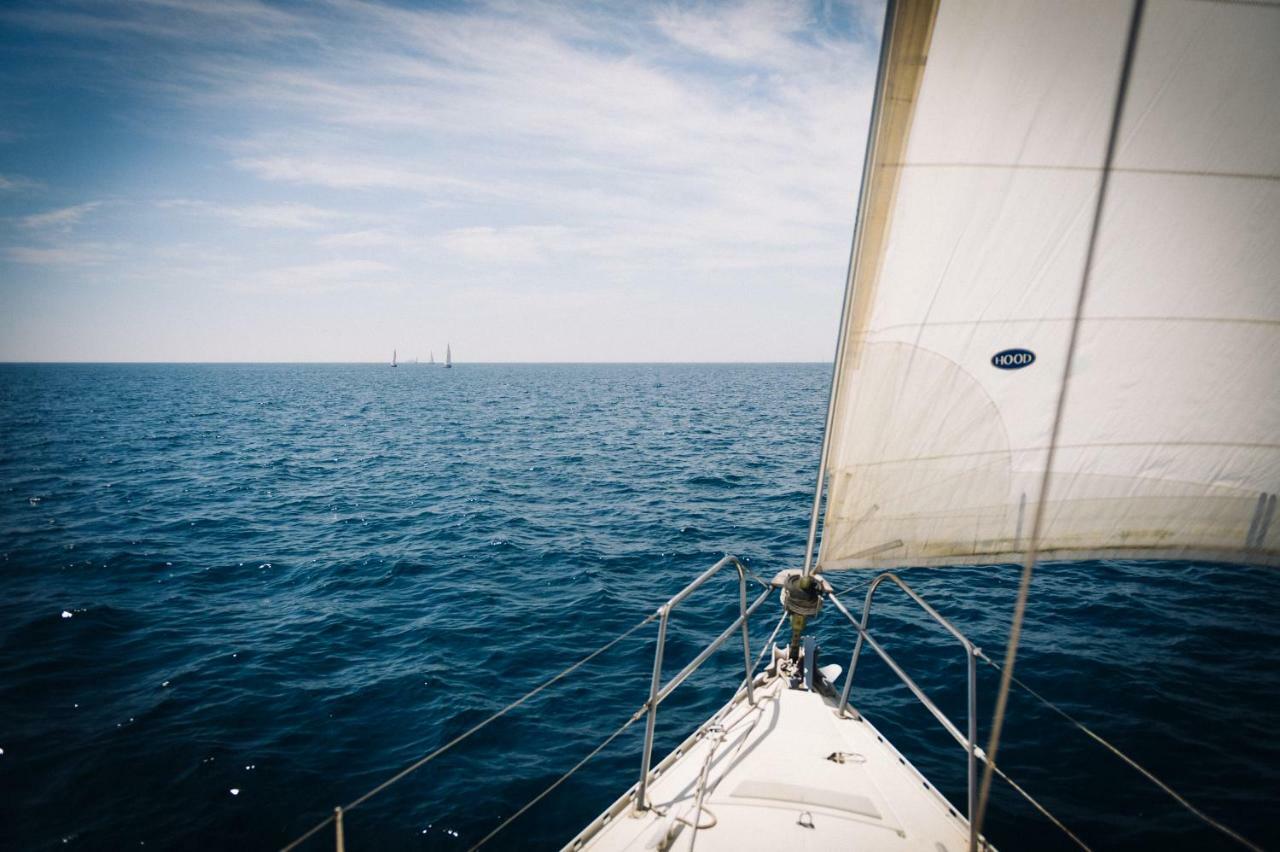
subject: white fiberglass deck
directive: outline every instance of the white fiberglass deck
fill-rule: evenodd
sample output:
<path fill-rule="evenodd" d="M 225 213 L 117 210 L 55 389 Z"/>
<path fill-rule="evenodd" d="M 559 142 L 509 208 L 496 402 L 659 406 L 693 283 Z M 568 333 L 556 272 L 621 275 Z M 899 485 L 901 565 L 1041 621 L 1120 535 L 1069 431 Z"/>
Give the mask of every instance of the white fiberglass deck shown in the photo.
<path fill-rule="evenodd" d="M 566 850 L 690 850 L 695 847 L 702 852 L 778 848 L 801 850 L 926 850 L 930 852 L 960 852 L 968 847 L 968 823 L 865 719 L 836 717 L 834 700 L 815 692 L 788 688 L 786 678 L 773 676 L 757 683 L 755 708 L 742 693 L 660 764 L 649 789 L 650 810 L 635 813 L 634 788 L 570 843 Z M 704 790 L 700 810 L 697 801 L 700 786 Z"/>

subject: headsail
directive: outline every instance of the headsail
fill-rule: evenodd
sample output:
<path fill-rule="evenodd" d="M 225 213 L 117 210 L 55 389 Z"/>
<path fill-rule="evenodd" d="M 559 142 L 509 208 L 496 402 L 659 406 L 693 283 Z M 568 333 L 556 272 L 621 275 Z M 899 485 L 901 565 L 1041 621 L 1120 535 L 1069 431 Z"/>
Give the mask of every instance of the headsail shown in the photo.
<path fill-rule="evenodd" d="M 851 290 L 833 392 L 820 568 L 987 562 L 1019 558 L 1038 502 L 1071 328 L 1080 322 L 1038 548 L 1043 558 L 1184 557 L 1279 564 L 1280 547 L 1280 254 L 1280 5 L 1164 0 L 1149 3 L 1139 31 L 1106 202 L 1102 209 L 1086 299 L 1075 316 L 1128 30 L 1128 4 L 946 0 L 906 0 L 894 4 L 851 266 Z"/>

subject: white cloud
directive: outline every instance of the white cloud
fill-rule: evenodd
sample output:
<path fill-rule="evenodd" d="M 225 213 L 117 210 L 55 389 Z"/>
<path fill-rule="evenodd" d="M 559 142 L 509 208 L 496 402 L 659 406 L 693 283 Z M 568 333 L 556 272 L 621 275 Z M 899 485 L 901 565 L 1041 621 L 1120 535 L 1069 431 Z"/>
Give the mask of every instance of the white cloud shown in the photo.
<path fill-rule="evenodd" d="M 794 38 L 812 23 L 807 6 L 781 0 L 756 0 L 746 3 L 705 5 L 698 7 L 667 6 L 656 15 L 656 23 L 664 34 L 685 48 L 723 60 L 757 66 L 783 67 L 796 60 L 798 51 L 804 51 Z"/>
<path fill-rule="evenodd" d="M 439 236 L 439 243 L 448 251 L 468 260 L 507 265 L 517 264 L 522 265 L 541 262 L 554 252 L 589 250 L 589 243 L 570 229 L 557 226 L 527 226 L 500 229 L 486 226 L 450 230 Z"/>
<path fill-rule="evenodd" d="M 184 199 L 174 199 L 157 203 L 160 208 L 186 211 L 193 214 L 217 217 L 246 228 L 285 229 L 316 229 L 329 226 L 349 217 L 340 212 L 297 203 L 229 205 Z"/>
<path fill-rule="evenodd" d="M 31 229 L 54 229 L 67 230 L 79 223 L 87 215 L 101 206 L 101 202 L 95 201 L 53 210 L 38 214 L 28 215 L 20 220 L 23 227 Z"/>
<path fill-rule="evenodd" d="M 243 276 L 238 283 L 242 289 L 263 293 L 288 294 L 302 295 L 361 288 L 394 286 L 396 282 L 388 276 L 395 271 L 394 267 L 380 261 L 364 260 L 336 260 L 324 262 L 281 267 Z"/>
<path fill-rule="evenodd" d="M 270 41 L 307 35 L 311 28 L 300 26 L 301 20 L 287 12 L 252 0 L 223 0 L 213 3 L 196 0 L 138 0 L 129 4 L 113 4 L 109 7 L 80 6 L 48 3 L 31 10 L 6 9 L 0 19 L 30 29 L 95 38 L 122 37 L 133 39 L 168 39 L 199 43 L 220 43 L 229 38 L 239 40 Z"/>
<path fill-rule="evenodd" d="M 329 128 L 292 142 L 269 134 L 246 144 L 267 149 L 236 158 L 236 165 L 266 180 L 336 189 L 382 190 L 414 195 L 430 203 L 494 210 L 560 226 L 613 229 L 611 241 L 664 250 L 673 242 L 705 245 L 719 258 L 729 242 L 754 259 L 773 246 L 779 261 L 794 261 L 796 247 L 839 235 L 840 250 L 851 222 L 859 151 L 865 125 L 860 108 L 869 102 L 871 55 L 851 40 L 809 38 L 800 31 L 811 17 L 800 6 L 772 3 L 737 8 L 661 13 L 653 29 L 622 53 L 566 38 L 565 31 L 607 38 L 604 21 L 584 21 L 555 7 L 535 6 L 523 13 L 479 15 L 377 9 L 370 17 L 390 27 L 380 42 L 400 49 L 358 50 L 320 68 L 243 70 L 234 79 L 236 92 L 274 110 L 293 113 L 306 128 Z M 685 68 L 709 55 L 734 58 L 733 67 Z M 501 258 L 529 257 L 529 249 L 513 250 L 513 232 L 504 231 Z M 653 234 L 664 227 L 673 234 L 656 246 Z M 739 66 L 753 55 L 758 61 L 746 71 Z M 334 144 L 347 148 L 340 157 L 331 154 Z M 442 243 L 458 248 L 457 234 Z"/>
<path fill-rule="evenodd" d="M 18 263 L 33 266 L 69 266 L 76 267 L 100 265 L 115 260 L 117 256 L 110 246 L 94 243 L 76 245 L 52 246 L 14 246 L 6 249 L 5 253 L 9 259 Z"/>
<path fill-rule="evenodd" d="M 340 157 L 321 155 L 286 155 L 282 156 L 243 157 L 233 160 L 236 166 L 267 180 L 340 189 L 368 190 L 373 189 L 409 192 L 430 196 L 493 196 L 497 187 L 488 186 L 482 181 L 473 181 L 449 175 L 428 173 L 411 162 L 388 160 L 379 161 L 358 157 Z"/>
<path fill-rule="evenodd" d="M 219 261 L 205 267 L 149 252 L 155 278 L 237 289 L 232 300 L 267 293 L 333 293 L 370 286 L 401 295 L 386 311 L 434 311 L 451 294 L 458 311 L 484 310 L 470 295 L 485 281 L 552 300 L 560 292 L 586 321 L 608 327 L 634 292 L 665 306 L 679 289 L 685 310 L 712 312 L 671 326 L 676 335 L 738 312 L 744 341 L 752 327 L 786 343 L 777 355 L 826 354 L 807 331 L 769 332 L 783 297 L 794 298 L 798 317 L 838 311 L 875 64 L 874 39 L 867 34 L 878 4 L 813 4 L 777 0 L 631 7 L 489 0 L 456 11 L 353 0 L 274 7 L 242 0 L 233 7 L 187 0 L 142 0 L 126 7 L 54 3 L 45 14 L 24 13 L 23 23 L 108 45 L 108 57 L 141 45 L 164 62 L 106 62 L 92 85 L 144 93 L 132 122 L 144 132 L 155 104 L 164 104 L 166 126 L 147 141 L 182 139 L 188 152 L 213 151 L 213 156 L 175 171 L 174 183 L 123 188 L 110 217 L 87 217 L 96 202 L 21 219 L 26 228 L 93 228 L 159 208 L 261 231 L 248 239 L 225 228 L 185 229 L 168 235 Z M 747 280 L 762 295 L 725 302 L 720 289 Z M 428 270 L 434 299 L 429 307 L 412 307 Z M 145 234 L 159 222 L 119 224 Z M 581 358 L 616 357 L 618 353 L 582 351 Z M 664 348 L 670 357 L 682 357 L 679 342 Z M 519 336 L 501 341 L 509 358 Z"/>
<path fill-rule="evenodd" d="M 366 229 L 326 235 L 315 240 L 318 245 L 334 248 L 358 249 L 362 248 L 395 247 L 407 248 L 415 245 L 415 241 L 405 237 L 379 229 Z"/>
<path fill-rule="evenodd" d="M 20 175 L 0 175 L 0 193 L 10 192 L 15 193 L 21 193 L 33 191 L 43 188 L 43 183 Z M 0 140 L 2 140 L 2 135 L 0 135 Z"/>

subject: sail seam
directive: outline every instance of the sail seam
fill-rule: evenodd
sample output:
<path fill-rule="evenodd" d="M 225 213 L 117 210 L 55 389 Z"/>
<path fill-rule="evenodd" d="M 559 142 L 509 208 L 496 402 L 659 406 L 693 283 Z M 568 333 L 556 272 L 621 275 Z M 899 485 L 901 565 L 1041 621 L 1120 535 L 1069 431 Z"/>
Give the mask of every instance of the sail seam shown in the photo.
<path fill-rule="evenodd" d="M 1100 173 L 1097 166 L 1060 165 L 1048 164 L 937 162 L 900 162 L 882 164 L 886 167 L 905 169 L 1000 169 L 1030 171 L 1063 171 L 1093 173 Z M 1276 181 L 1280 180 L 1280 174 L 1237 172 L 1222 172 L 1203 170 L 1186 170 L 1131 167 L 1114 167 L 1111 173 L 1128 174 L 1145 174 L 1156 175 Z"/>
<path fill-rule="evenodd" d="M 1233 5 L 1244 6 L 1255 6 L 1275 9 L 1280 8 L 1280 3 L 1275 0 L 1192 0 L 1195 2 L 1210 4 Z"/>
<path fill-rule="evenodd" d="M 966 320 L 941 320 L 894 324 L 865 330 L 862 335 L 868 336 L 882 334 L 897 330 L 919 327 L 969 327 L 979 325 L 993 325 L 1019 323 L 1044 323 L 1075 322 L 1073 317 L 1010 317 L 1012 318 Z M 1258 325 L 1272 327 L 1280 326 L 1280 319 L 1272 319 L 1237 317 L 1202 317 L 1136 315 L 1132 316 L 1093 316 L 1081 320 L 1085 323 L 1122 322 L 1187 322 L 1192 323 Z"/>
<path fill-rule="evenodd" d="M 1256 449 L 1273 450 L 1280 449 L 1280 444 L 1219 441 L 1163 441 L 1106 442 L 1094 442 L 1077 444 L 1058 444 L 1058 449 L 1068 450 L 1098 448 L 1173 447 L 1226 448 L 1241 449 Z M 972 451 L 959 453 L 928 455 L 921 455 L 859 463 L 853 466 L 858 469 L 923 461 L 951 460 L 962 458 L 974 458 L 991 455 L 1003 455 L 1012 452 L 1045 452 L 1049 446 L 1019 446 L 1006 449 Z"/>
<path fill-rule="evenodd" d="M 1193 545 L 1185 547 L 1157 548 L 1143 545 L 1128 549 L 1121 547 L 1110 547 L 1099 549 L 1076 549 L 1060 546 L 1045 548 L 1038 552 L 1043 561 L 1120 560 L 1135 559 L 1173 561 L 1187 561 L 1263 567 L 1280 567 L 1280 551 L 1274 550 L 1215 548 Z M 1025 550 L 1011 546 L 1002 550 L 984 550 L 978 553 L 954 553 L 938 556 L 913 556 L 909 561 L 901 558 L 871 556 L 854 559 L 849 558 L 822 564 L 823 574 L 842 571 L 897 569 L 905 567 L 922 568 L 939 568 L 971 565 L 994 566 L 1016 563 L 1017 558 Z"/>

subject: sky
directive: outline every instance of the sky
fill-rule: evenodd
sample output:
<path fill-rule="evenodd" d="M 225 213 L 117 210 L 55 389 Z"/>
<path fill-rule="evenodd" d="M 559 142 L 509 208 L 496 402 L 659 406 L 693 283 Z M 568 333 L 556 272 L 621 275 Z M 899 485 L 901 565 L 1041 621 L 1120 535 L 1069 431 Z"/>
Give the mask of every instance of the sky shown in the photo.
<path fill-rule="evenodd" d="M 620 3 L 491 2 L 434 4 L 356 0 L 269 3 L 252 0 L 38 0 L 0 5 L 0 361 L 213 361 L 355 362 L 440 357 L 449 342 L 458 361 L 829 361 L 833 356 L 877 58 L 883 5 L 862 0 Z"/>

